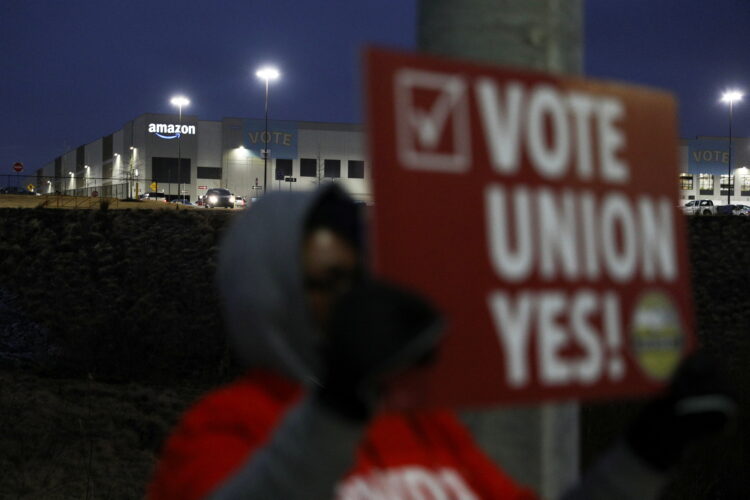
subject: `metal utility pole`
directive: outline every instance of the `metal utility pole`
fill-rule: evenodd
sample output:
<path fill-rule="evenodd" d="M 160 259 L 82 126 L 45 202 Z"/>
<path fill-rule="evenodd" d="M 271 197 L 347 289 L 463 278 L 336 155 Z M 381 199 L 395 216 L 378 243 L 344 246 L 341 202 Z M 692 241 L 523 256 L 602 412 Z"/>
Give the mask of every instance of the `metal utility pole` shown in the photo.
<path fill-rule="evenodd" d="M 264 144 L 265 148 L 264 153 L 264 176 L 263 193 L 266 194 L 267 182 L 267 173 L 268 145 L 270 137 L 268 130 L 268 118 L 269 96 L 269 81 L 279 78 L 280 74 L 276 68 L 270 67 L 265 67 L 260 69 L 256 72 L 256 76 L 265 81 L 265 102 L 264 106 L 265 114 L 265 121 Z"/>
<path fill-rule="evenodd" d="M 182 134 L 181 131 L 178 135 L 178 162 L 177 166 L 178 188 L 178 199 L 182 198 L 181 181 L 181 138 Z M 182 107 L 180 104 L 179 109 L 179 115 L 178 122 L 180 129 L 182 124 L 181 119 L 181 113 Z"/>
<path fill-rule="evenodd" d="M 177 138 L 178 144 L 178 162 L 177 166 L 178 188 L 178 199 L 182 199 L 181 180 L 181 148 L 182 126 L 181 116 L 182 114 L 182 107 L 190 104 L 190 100 L 185 97 L 181 96 L 176 96 L 169 101 L 174 105 L 178 107 L 179 113 L 179 121 Z"/>
<path fill-rule="evenodd" d="M 730 90 L 723 93 L 721 101 L 729 104 L 729 146 L 728 165 L 727 186 L 726 184 L 727 192 L 727 205 L 731 205 L 731 196 L 734 186 L 732 175 L 732 129 L 733 107 L 733 103 L 736 101 L 742 101 L 743 93 L 737 90 Z"/>
<path fill-rule="evenodd" d="M 582 70 L 583 18 L 581 0 L 420 0 L 418 8 L 418 47 L 423 52 L 492 64 L 507 65 L 557 73 L 578 74 Z M 545 499 L 556 498 L 577 479 L 579 466 L 578 404 L 565 404 L 518 407 L 466 413 L 461 415 L 482 448 L 516 480 L 533 488 Z"/>
<path fill-rule="evenodd" d="M 264 150 L 263 154 L 264 160 L 264 195 L 266 191 L 267 181 L 267 170 L 268 148 L 269 139 L 268 126 L 268 106 L 269 84 L 269 80 L 267 77 L 265 80 L 265 102 L 264 106 L 265 118 L 264 143 Z"/>
<path fill-rule="evenodd" d="M 732 176 L 732 125 L 733 105 L 733 101 L 729 100 L 729 147 L 728 164 L 727 187 L 727 205 L 731 205 L 731 193 L 733 189 Z"/>

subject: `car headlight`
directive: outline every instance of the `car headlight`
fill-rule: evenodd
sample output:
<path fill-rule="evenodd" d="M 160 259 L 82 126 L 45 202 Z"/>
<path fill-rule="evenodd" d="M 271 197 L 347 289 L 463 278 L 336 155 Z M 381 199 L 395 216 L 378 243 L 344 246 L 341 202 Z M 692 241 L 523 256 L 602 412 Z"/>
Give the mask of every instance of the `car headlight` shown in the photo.
<path fill-rule="evenodd" d="M 209 203 L 216 204 L 218 200 L 218 197 L 215 195 L 210 195 L 208 198 Z"/>
<path fill-rule="evenodd" d="M 230 194 L 229 201 L 230 203 L 234 203 L 235 201 L 235 196 L 231 195 Z"/>

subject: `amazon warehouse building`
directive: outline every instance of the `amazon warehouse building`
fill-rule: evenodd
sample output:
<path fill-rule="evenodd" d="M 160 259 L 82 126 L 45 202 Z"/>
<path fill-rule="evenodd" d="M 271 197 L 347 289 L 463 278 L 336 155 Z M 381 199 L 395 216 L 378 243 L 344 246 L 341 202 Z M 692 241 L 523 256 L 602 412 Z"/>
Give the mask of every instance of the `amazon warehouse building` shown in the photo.
<path fill-rule="evenodd" d="M 370 170 L 365 160 L 362 126 L 354 124 L 269 120 L 266 134 L 266 121 L 261 119 L 227 118 L 217 121 L 206 121 L 190 115 L 158 114 L 146 113 L 125 124 L 120 130 L 65 153 L 35 172 L 37 192 L 124 197 L 135 197 L 151 191 L 163 192 L 169 200 L 181 197 L 194 201 L 209 189 L 217 187 L 227 188 L 237 196 L 256 197 L 262 192 L 265 178 L 268 190 L 310 190 L 322 182 L 338 182 L 356 199 L 370 202 Z M 264 158 L 267 141 L 268 157 Z"/>
<path fill-rule="evenodd" d="M 750 204 L 750 139 L 733 137 L 731 143 L 731 170 L 730 166 L 730 142 L 727 137 L 698 137 L 694 139 L 682 140 L 680 149 L 681 159 L 681 166 L 679 182 L 680 196 L 684 201 L 695 199 L 711 199 L 716 204 L 726 204 L 729 195 L 732 203 Z"/>
<path fill-rule="evenodd" d="M 135 197 L 150 191 L 163 192 L 168 199 L 183 197 L 193 201 L 214 186 L 226 188 L 236 195 L 254 198 L 262 192 L 265 178 L 269 190 L 309 190 L 323 182 L 338 182 L 356 199 L 371 202 L 371 171 L 365 157 L 362 125 L 354 124 L 270 120 L 267 135 L 265 121 L 261 119 L 225 118 L 219 121 L 200 120 L 191 115 L 157 114 L 147 113 L 125 124 L 120 130 L 67 152 L 35 172 L 37 191 L 44 193 L 58 192 L 68 194 L 124 197 Z M 718 204 L 726 203 L 728 193 L 733 202 L 750 204 L 750 138 L 732 138 L 731 173 L 729 173 L 729 140 L 725 137 L 698 137 L 680 141 L 679 193 L 682 200 L 711 199 Z M 266 138 L 268 142 L 268 159 L 264 158 Z"/>

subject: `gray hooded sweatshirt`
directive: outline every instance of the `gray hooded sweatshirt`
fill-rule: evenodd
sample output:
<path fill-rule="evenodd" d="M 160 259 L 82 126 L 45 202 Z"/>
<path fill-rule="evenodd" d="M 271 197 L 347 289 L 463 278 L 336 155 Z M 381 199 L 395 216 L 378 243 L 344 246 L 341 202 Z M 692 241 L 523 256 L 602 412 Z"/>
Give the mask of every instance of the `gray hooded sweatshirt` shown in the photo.
<path fill-rule="evenodd" d="M 239 359 L 249 367 L 268 368 L 312 388 L 319 383 L 322 365 L 316 343 L 319 338 L 305 301 L 301 253 L 305 224 L 311 211 L 324 197 L 331 196 L 348 198 L 340 188 L 331 184 L 311 192 L 300 193 L 278 192 L 270 193 L 236 218 L 227 231 L 220 251 L 218 281 L 222 294 L 231 345 Z M 333 497 L 338 482 L 353 465 L 356 450 L 367 426 L 341 417 L 320 404 L 314 396 L 308 395 L 288 411 L 265 446 L 255 451 L 236 472 L 216 488 L 208 498 L 212 500 L 243 499 L 327 500 Z M 664 481 L 662 476 L 651 471 L 623 446 L 618 446 L 596 465 L 588 475 L 565 496 L 565 500 L 581 499 L 636 500 L 654 498 Z"/>

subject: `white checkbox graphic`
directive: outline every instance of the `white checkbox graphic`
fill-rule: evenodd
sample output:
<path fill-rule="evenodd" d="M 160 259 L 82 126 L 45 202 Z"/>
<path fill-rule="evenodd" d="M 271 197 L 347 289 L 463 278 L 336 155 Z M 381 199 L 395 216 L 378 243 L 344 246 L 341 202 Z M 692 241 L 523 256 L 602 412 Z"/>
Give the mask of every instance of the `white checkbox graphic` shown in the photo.
<path fill-rule="evenodd" d="M 468 86 L 463 76 L 410 69 L 401 69 L 394 76 L 395 89 L 396 133 L 399 159 L 404 166 L 411 169 L 458 173 L 467 172 L 471 162 L 471 149 L 468 99 L 467 92 Z M 414 101 L 415 90 L 424 90 L 435 92 L 437 96 L 429 108 L 419 108 Z M 438 151 L 440 140 L 447 128 L 451 126 L 452 151 Z"/>

